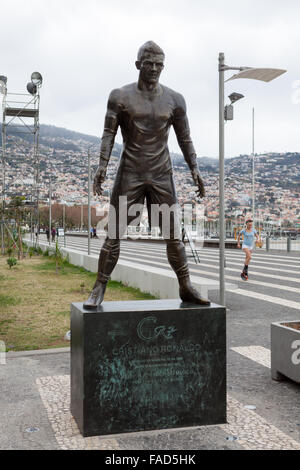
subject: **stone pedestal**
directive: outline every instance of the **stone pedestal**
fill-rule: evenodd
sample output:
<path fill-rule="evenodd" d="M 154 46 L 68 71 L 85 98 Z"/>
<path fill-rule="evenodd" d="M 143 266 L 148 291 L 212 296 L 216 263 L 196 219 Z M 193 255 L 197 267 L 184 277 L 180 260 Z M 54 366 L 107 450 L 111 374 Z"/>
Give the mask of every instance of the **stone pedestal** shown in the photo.
<path fill-rule="evenodd" d="M 104 302 L 95 312 L 83 309 L 82 303 L 74 303 L 71 307 L 71 411 L 83 436 L 103 435 L 146 430 L 226 423 L 226 308 L 213 304 L 208 307 L 185 303 L 179 299 L 136 301 Z"/>

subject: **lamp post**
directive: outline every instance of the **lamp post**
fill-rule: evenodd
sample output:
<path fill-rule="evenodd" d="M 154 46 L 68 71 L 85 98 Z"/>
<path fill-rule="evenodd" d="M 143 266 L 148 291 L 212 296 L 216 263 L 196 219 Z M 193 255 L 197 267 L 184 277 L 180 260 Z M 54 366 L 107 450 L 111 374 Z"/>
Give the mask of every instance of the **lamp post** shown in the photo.
<path fill-rule="evenodd" d="M 52 189 L 51 174 L 49 177 L 49 245 L 51 245 L 51 235 L 52 217 Z"/>
<path fill-rule="evenodd" d="M 64 200 L 63 209 L 63 223 L 64 239 L 64 247 L 66 247 L 66 222 L 65 224 L 66 220 L 66 204 Z"/>
<path fill-rule="evenodd" d="M 221 305 L 225 305 L 225 235 L 225 229 L 224 225 L 225 221 L 225 197 L 224 190 L 224 147 L 225 149 L 224 140 L 224 76 L 225 58 L 224 53 L 220 53 L 219 56 L 219 272 L 220 294 L 220 301 Z"/>
<path fill-rule="evenodd" d="M 254 137 L 254 108 L 252 108 L 252 212 L 253 226 L 255 229 L 255 156 Z"/>
<path fill-rule="evenodd" d="M 90 146 L 88 149 L 88 255 L 90 255 L 91 237 L 91 199 L 90 195 L 91 189 L 91 175 L 90 156 Z"/>
<path fill-rule="evenodd" d="M 242 78 L 259 80 L 260 81 L 269 82 L 287 71 L 282 69 L 264 68 L 238 67 L 229 66 L 225 64 L 225 57 L 223 52 L 220 52 L 218 69 L 219 75 L 219 278 L 220 304 L 225 306 L 225 219 L 224 181 L 224 155 L 225 151 L 224 132 L 224 120 L 233 120 L 233 109 L 231 104 L 229 107 L 224 108 L 224 72 L 230 70 L 237 70 L 238 72 L 225 81 L 228 81 Z M 232 94 L 231 103 L 237 101 L 242 95 L 236 98 L 236 94 Z"/>

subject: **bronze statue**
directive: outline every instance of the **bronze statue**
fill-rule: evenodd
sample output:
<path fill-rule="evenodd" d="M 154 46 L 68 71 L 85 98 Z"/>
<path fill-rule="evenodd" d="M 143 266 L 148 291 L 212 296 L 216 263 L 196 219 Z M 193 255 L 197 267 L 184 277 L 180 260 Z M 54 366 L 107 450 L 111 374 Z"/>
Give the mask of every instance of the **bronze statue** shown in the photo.
<path fill-rule="evenodd" d="M 123 138 L 123 150 L 112 192 L 110 202 L 116 213 L 116 236 L 107 235 L 100 252 L 97 279 L 89 298 L 84 304 L 84 308 L 95 308 L 102 302 L 108 280 L 118 260 L 120 249 L 120 240 L 127 227 L 137 215 L 129 215 L 130 209 L 137 204 L 143 206 L 145 198 L 149 212 L 149 206 L 166 204 L 172 206 L 178 203 L 173 178 L 172 165 L 167 144 L 170 127 L 174 128 L 179 145 L 192 174 L 193 180 L 197 188 L 197 195 L 201 198 L 205 196 L 204 185 L 198 169 L 195 150 L 191 139 L 184 98 L 178 93 L 160 84 L 159 79 L 164 66 L 164 53 L 158 45 L 149 40 L 139 49 L 136 67 L 139 71 L 138 82 L 113 90 L 109 97 L 101 145 L 99 166 L 95 175 L 93 188 L 94 194 L 101 195 L 107 167 L 118 128 L 120 126 Z M 177 235 L 175 228 L 176 223 L 174 215 L 170 217 L 170 233 L 165 237 L 168 261 L 178 277 L 180 298 L 184 301 L 206 305 L 211 303 L 207 300 L 202 298 L 196 289 L 191 285 L 184 244 L 181 240 L 181 229 Z M 126 196 L 126 224 L 120 225 L 119 220 L 119 196 Z M 159 225 L 162 230 L 160 217 Z"/>

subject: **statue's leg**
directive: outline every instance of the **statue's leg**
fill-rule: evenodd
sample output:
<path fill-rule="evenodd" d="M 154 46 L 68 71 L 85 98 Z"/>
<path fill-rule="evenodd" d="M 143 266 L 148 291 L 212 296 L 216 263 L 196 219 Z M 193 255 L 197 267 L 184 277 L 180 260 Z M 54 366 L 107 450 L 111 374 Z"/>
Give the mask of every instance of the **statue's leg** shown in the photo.
<path fill-rule="evenodd" d="M 97 278 L 91 293 L 88 299 L 84 304 L 84 308 L 95 308 L 102 303 L 104 296 L 108 280 L 110 279 L 110 276 L 118 260 L 120 251 L 120 239 L 111 239 L 107 236 L 103 244 L 99 255 L 98 266 L 98 271 Z"/>
<path fill-rule="evenodd" d="M 128 225 L 135 219 L 136 215 L 134 212 L 130 216 L 130 208 L 134 205 L 139 205 L 143 206 L 144 196 L 142 183 L 136 180 L 134 175 L 118 171 L 117 177 L 115 182 L 110 203 L 111 204 L 108 225 L 108 235 L 103 244 L 99 255 L 97 279 L 88 300 L 83 304 L 84 308 L 93 309 L 102 303 L 108 281 L 113 270 L 117 263 L 120 252 L 120 240 L 123 236 Z"/>
<path fill-rule="evenodd" d="M 99 257 L 98 266 L 98 272 L 96 281 L 91 293 L 88 299 L 83 305 L 84 308 L 95 308 L 100 305 L 103 300 L 107 284 L 110 278 L 112 272 L 118 261 L 120 252 L 120 239 L 111 239 L 108 237 L 106 237 L 101 249 Z"/>
<path fill-rule="evenodd" d="M 167 254 L 168 260 L 172 268 L 177 276 L 179 285 L 179 292 L 180 298 L 184 301 L 205 305 L 210 305 L 209 301 L 201 296 L 199 292 L 193 287 L 191 283 L 188 265 L 184 243 L 180 239 L 165 239 L 167 246 Z"/>
<path fill-rule="evenodd" d="M 199 292 L 191 284 L 188 265 L 184 243 L 181 240 L 181 224 L 176 193 L 172 174 L 169 174 L 154 180 L 151 190 L 151 203 L 158 206 L 156 210 L 161 206 L 165 204 L 174 209 L 169 211 L 162 211 L 161 216 L 155 216 L 155 208 L 153 211 L 154 218 L 159 221 L 159 225 L 166 244 L 167 254 L 168 260 L 178 279 L 179 287 L 179 295 L 183 301 L 205 305 L 210 305 L 209 301 L 201 296 Z"/>

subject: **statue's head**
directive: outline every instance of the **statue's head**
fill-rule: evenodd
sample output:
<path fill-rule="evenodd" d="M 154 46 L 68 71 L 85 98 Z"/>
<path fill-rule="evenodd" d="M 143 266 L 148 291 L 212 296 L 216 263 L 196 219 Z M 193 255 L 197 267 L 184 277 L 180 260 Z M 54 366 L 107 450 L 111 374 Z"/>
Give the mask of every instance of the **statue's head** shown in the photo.
<path fill-rule="evenodd" d="M 140 72 L 140 77 L 145 81 L 150 83 L 154 83 L 158 82 L 161 73 L 164 66 L 164 60 L 165 56 L 163 51 L 156 43 L 152 41 L 148 41 L 139 48 L 138 54 L 136 64 L 135 62 L 137 68 Z"/>

